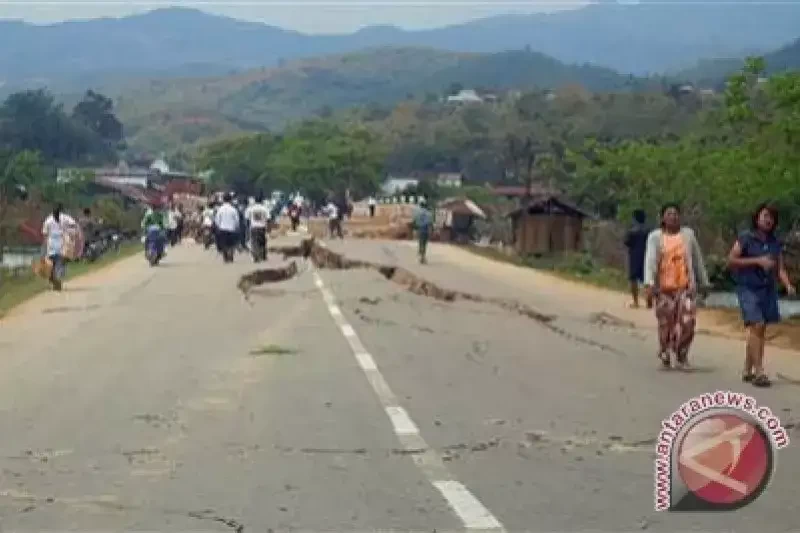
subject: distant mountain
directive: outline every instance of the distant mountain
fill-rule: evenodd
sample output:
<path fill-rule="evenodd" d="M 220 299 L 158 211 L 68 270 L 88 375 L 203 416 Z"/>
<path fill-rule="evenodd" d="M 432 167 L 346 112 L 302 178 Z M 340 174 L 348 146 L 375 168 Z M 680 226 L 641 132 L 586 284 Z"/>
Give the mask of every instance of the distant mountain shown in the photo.
<path fill-rule="evenodd" d="M 553 88 L 570 85 L 580 85 L 594 91 L 633 91 L 648 82 L 601 67 L 566 65 L 542 54 L 522 51 L 487 54 L 454 53 L 421 48 L 379 48 L 348 54 L 290 62 L 280 67 L 255 69 L 229 76 L 210 78 L 175 78 L 133 82 L 119 81 L 99 87 L 101 91 L 114 97 L 132 144 L 142 149 L 160 151 L 153 143 L 186 144 L 239 130 L 278 129 L 291 121 L 356 105 L 391 105 L 408 97 L 442 96 L 454 83 L 469 88 L 481 87 L 498 90 L 514 88 Z"/>
<path fill-rule="evenodd" d="M 258 23 L 235 20 L 185 8 L 170 8 L 118 19 L 100 19 L 39 26 L 16 21 L 0 21 L 0 84 L 50 83 L 87 72 L 136 72 L 162 75 L 190 64 L 243 69 L 277 65 L 280 61 L 343 53 L 378 46 L 421 46 L 464 52 L 496 52 L 527 47 L 568 63 L 589 63 L 638 74 L 684 68 L 706 57 L 739 57 L 746 51 L 774 49 L 797 37 L 800 30 L 800 3 L 766 4 L 752 0 L 734 3 L 718 0 L 693 3 L 643 0 L 636 4 L 596 3 L 583 8 L 549 14 L 499 16 L 458 25 L 423 31 L 407 31 L 391 26 L 370 27 L 349 35 L 308 35 Z M 218 74 L 212 68 L 203 74 Z"/>
<path fill-rule="evenodd" d="M 689 81 L 704 87 L 723 87 L 728 76 L 744 67 L 744 58 L 704 60 L 697 63 L 694 67 L 678 72 L 674 77 L 683 81 Z M 763 55 L 766 65 L 768 74 L 790 70 L 800 69 L 800 38 L 792 43 L 777 50 Z"/>

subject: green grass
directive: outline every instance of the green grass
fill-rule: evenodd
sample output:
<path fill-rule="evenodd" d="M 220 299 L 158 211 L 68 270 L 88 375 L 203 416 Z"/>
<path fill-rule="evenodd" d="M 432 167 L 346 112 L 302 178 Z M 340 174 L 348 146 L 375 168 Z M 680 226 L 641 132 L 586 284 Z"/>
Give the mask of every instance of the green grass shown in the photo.
<path fill-rule="evenodd" d="M 296 349 L 284 347 L 272 344 L 251 350 L 250 354 L 254 356 L 273 355 L 290 355 L 298 353 Z"/>
<path fill-rule="evenodd" d="M 30 268 L 26 273 L 19 276 L 11 276 L 0 270 L 0 319 L 16 306 L 50 289 L 50 283 L 33 274 Z M 66 281 L 98 270 L 141 251 L 142 247 L 139 242 L 123 244 L 118 254 L 109 253 L 92 264 L 83 262 L 68 264 L 67 269 Z"/>
<path fill-rule="evenodd" d="M 626 292 L 629 288 L 629 282 L 626 274 L 623 270 L 602 266 L 589 255 L 575 253 L 538 257 L 531 256 L 523 257 L 512 255 L 507 255 L 495 249 L 472 246 L 466 247 L 471 252 L 486 258 L 544 271 L 564 279 L 586 283 L 594 286 Z"/>

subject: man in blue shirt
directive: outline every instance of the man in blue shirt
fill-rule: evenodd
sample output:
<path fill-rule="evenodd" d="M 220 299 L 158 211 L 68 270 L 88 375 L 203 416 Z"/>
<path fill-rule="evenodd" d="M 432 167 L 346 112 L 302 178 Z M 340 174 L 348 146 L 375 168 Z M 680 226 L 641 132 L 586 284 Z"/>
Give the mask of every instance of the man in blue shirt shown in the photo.
<path fill-rule="evenodd" d="M 433 223 L 433 216 L 430 210 L 428 210 L 426 200 L 421 201 L 413 219 L 413 224 L 418 234 L 418 251 L 420 263 L 425 264 L 426 260 L 427 243 L 430 237 L 430 233 Z"/>
<path fill-rule="evenodd" d="M 641 209 L 636 209 L 633 214 L 634 223 L 627 233 L 624 243 L 628 251 L 628 268 L 632 302 L 631 306 L 634 308 L 639 308 L 639 286 L 644 282 L 644 267 L 647 242 L 650 230 L 645 224 L 646 218 L 645 212 Z M 648 297 L 647 304 L 648 309 L 652 307 L 652 300 Z"/>

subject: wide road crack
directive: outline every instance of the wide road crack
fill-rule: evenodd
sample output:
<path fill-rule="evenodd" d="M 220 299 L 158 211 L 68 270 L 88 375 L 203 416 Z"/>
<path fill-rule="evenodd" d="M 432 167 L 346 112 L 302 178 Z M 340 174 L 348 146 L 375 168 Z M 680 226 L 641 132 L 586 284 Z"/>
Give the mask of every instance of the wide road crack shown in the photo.
<path fill-rule="evenodd" d="M 449 303 L 459 300 L 469 301 L 496 306 L 506 311 L 534 320 L 556 334 L 571 341 L 594 347 L 603 351 L 625 356 L 626 354 L 611 346 L 571 332 L 555 324 L 557 316 L 541 312 L 526 304 L 510 299 L 488 297 L 477 294 L 447 289 L 421 277 L 403 267 L 351 259 L 316 242 L 315 238 L 311 237 L 302 240 L 299 245 L 291 246 L 270 247 L 270 251 L 283 254 L 284 258 L 297 257 L 310 260 L 317 268 L 335 270 L 362 269 L 370 269 L 378 272 L 386 279 L 402 286 L 411 293 Z M 257 270 L 241 277 L 238 287 L 246 296 L 252 288 L 261 284 L 284 281 L 293 277 L 298 273 L 296 265 L 293 261 L 288 266 Z"/>
<path fill-rule="evenodd" d="M 238 533 L 242 533 L 246 527 L 235 519 L 218 516 L 211 509 L 199 512 L 189 512 L 188 516 L 194 519 L 211 521 L 223 524 Z"/>

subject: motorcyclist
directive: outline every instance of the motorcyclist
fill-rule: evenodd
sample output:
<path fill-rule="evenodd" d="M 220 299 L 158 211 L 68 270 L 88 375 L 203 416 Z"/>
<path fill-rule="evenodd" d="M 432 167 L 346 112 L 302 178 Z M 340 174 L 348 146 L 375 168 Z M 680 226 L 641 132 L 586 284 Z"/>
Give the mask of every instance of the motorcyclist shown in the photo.
<path fill-rule="evenodd" d="M 165 236 L 166 222 L 164 214 L 152 206 L 148 206 L 141 224 L 142 228 L 145 232 L 144 243 L 146 248 L 152 239 L 156 239 L 157 248 L 161 257 L 165 255 L 164 247 L 166 238 Z"/>
<path fill-rule="evenodd" d="M 163 214 L 159 211 L 153 208 L 153 206 L 148 206 L 145 212 L 141 225 L 142 229 L 147 229 L 153 226 L 157 226 L 161 230 L 165 230 L 165 222 Z"/>

